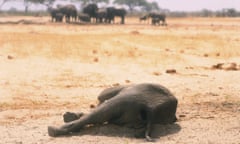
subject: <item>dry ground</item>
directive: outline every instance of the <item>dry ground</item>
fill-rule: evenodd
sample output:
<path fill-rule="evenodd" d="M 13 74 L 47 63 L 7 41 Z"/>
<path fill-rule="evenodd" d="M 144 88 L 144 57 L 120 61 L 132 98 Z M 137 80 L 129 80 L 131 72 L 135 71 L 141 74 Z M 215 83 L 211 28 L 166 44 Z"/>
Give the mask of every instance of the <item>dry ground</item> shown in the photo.
<path fill-rule="evenodd" d="M 37 143 L 41 144 L 52 143 L 64 144 L 69 143 L 147 143 L 142 139 L 132 138 L 134 131 L 130 129 L 113 126 L 94 127 L 68 137 L 52 138 L 47 135 L 47 125 L 63 125 L 62 114 L 66 111 L 80 111 L 87 112 L 91 111 L 88 105 L 97 104 L 96 98 L 100 91 L 113 85 L 147 82 L 159 83 L 169 88 L 179 100 L 179 105 L 177 113 L 179 120 L 175 125 L 157 126 L 153 132 L 157 139 L 156 143 L 167 144 L 181 143 L 218 144 L 240 144 L 240 138 L 240 47 L 240 18 L 198 18 L 168 19 L 168 27 L 162 27 L 152 26 L 146 23 L 140 24 L 137 19 L 127 18 L 126 25 L 98 25 L 56 24 L 50 23 L 48 17 L 5 17 L 0 19 L 0 134 L 1 143 L 21 144 L 30 143 Z M 177 73 L 165 73 L 170 69 L 174 69 Z M 222 63 L 224 65 L 216 65 Z"/>

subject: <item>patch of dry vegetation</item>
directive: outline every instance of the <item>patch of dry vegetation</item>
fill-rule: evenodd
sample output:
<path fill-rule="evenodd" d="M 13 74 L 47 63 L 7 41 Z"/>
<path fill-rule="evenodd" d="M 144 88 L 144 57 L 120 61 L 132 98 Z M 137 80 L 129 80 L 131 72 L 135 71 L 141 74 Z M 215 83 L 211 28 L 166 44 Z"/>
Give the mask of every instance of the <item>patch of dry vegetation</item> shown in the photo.
<path fill-rule="evenodd" d="M 87 26 L 69 25 L 62 24 L 58 25 L 2 25 L 4 31 L 0 35 L 0 40 L 1 56 L 7 56 L 9 60 L 28 59 L 39 57 L 49 59 L 53 62 L 56 60 L 72 60 L 84 63 L 95 63 L 104 66 L 110 65 L 129 64 L 139 65 L 151 68 L 157 67 L 175 69 L 176 65 L 188 64 L 190 62 L 198 65 L 202 62 L 191 58 L 193 56 L 221 59 L 225 60 L 240 56 L 239 41 L 240 34 L 238 33 L 239 25 L 235 19 L 221 19 L 217 18 L 205 19 L 168 19 L 169 27 L 157 27 L 145 24 L 137 25 L 133 18 L 129 20 L 132 24 L 128 25 L 115 25 L 111 26 L 107 25 L 91 25 Z M 153 70 L 152 74 L 156 76 L 160 75 L 160 70 Z M 69 88 L 74 86 L 70 84 L 65 86 Z M 69 83 L 75 80 L 71 79 Z M 194 23 L 198 20 L 198 24 Z M 43 105 L 41 101 L 39 105 Z"/>

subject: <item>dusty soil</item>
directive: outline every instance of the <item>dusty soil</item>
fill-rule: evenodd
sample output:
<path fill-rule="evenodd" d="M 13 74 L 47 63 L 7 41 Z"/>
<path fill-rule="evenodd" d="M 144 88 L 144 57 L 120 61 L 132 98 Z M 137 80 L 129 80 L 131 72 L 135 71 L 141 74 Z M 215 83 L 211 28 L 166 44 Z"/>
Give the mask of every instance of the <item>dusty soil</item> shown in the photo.
<path fill-rule="evenodd" d="M 144 139 L 134 138 L 135 130 L 112 125 L 98 126 L 84 130 L 71 136 L 56 138 L 49 137 L 47 133 L 47 125 L 63 125 L 62 114 L 67 111 L 76 111 L 91 112 L 90 104 L 97 105 L 97 95 L 105 88 L 121 84 L 133 84 L 145 82 L 159 83 L 170 89 L 179 100 L 179 104 L 177 112 L 178 122 L 173 125 L 156 125 L 153 134 L 156 139 L 155 143 L 168 144 L 182 143 L 219 144 L 239 144 L 240 138 L 240 43 L 240 19 L 195 18 L 175 19 L 168 19 L 168 27 L 162 27 L 152 26 L 146 23 L 139 23 L 136 18 L 127 18 L 126 25 L 97 25 L 75 24 L 51 24 L 48 17 L 5 17 L 0 19 L 0 121 L 0 143 L 22 144 L 29 143 L 37 143 L 41 144 L 52 143 L 64 144 L 71 143 L 146 143 Z"/>

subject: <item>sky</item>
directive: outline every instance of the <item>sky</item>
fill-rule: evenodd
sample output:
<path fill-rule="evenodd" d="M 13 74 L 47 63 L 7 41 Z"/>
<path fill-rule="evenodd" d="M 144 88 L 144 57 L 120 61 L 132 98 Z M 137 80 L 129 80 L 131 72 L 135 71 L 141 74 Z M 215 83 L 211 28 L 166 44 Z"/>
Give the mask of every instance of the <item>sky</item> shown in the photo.
<path fill-rule="evenodd" d="M 240 0 L 146 0 L 149 1 L 157 1 L 160 7 L 161 8 L 165 9 L 169 9 L 171 11 L 199 11 L 203 9 L 207 9 L 215 11 L 217 10 L 221 10 L 224 8 L 234 8 L 239 11 L 240 11 Z M 3 4 L 5 5 L 1 8 L 7 10 L 11 8 L 12 7 L 14 7 L 18 9 L 22 9 L 25 7 L 21 4 L 23 3 L 12 3 L 8 2 L 10 3 Z M 37 6 L 31 6 L 30 9 L 43 9 L 46 7 L 39 5 Z M 0 1 L 1 3 L 1 0 Z"/>
<path fill-rule="evenodd" d="M 196 11 L 201 10 L 206 8 L 207 9 L 217 11 L 215 10 L 220 10 L 224 8 L 234 8 L 239 11 L 240 11 L 240 0 L 156 0 L 161 8 L 166 8 L 171 10 L 172 11 Z"/>

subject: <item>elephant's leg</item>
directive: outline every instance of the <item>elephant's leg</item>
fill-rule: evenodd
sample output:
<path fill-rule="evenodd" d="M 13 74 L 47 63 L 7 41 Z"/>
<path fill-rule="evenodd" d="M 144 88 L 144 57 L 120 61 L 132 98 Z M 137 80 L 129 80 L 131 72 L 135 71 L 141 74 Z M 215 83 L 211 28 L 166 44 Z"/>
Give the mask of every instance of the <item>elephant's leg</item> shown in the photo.
<path fill-rule="evenodd" d="M 163 20 L 163 25 L 166 26 L 167 26 L 167 24 L 165 20 Z"/>
<path fill-rule="evenodd" d="M 145 137 L 147 141 L 153 142 L 154 140 L 155 139 L 151 138 L 150 134 L 151 134 L 152 127 L 152 123 L 149 121 L 147 125 L 145 133 Z"/>
<path fill-rule="evenodd" d="M 71 112 L 66 112 L 65 114 L 64 112 L 63 119 L 65 123 L 73 121 L 78 119 L 84 115 L 85 114 L 81 112 L 77 113 Z"/>
<path fill-rule="evenodd" d="M 122 113 L 119 117 L 116 117 L 111 121 L 108 122 L 118 125 L 122 125 L 129 128 L 132 128 L 138 131 L 138 133 L 134 136 L 139 137 L 145 137 L 147 141 L 153 141 L 155 140 L 151 138 L 152 125 L 153 123 L 154 117 L 153 113 L 151 109 L 142 107 L 143 106 L 135 105 L 130 105 L 132 106 L 130 107 L 134 109 L 126 108 L 128 109 Z"/>
<path fill-rule="evenodd" d="M 147 124 L 145 132 L 145 137 L 147 141 L 151 142 L 155 141 L 153 140 L 155 139 L 151 138 L 152 124 L 153 117 L 152 113 L 148 113 Z"/>
<path fill-rule="evenodd" d="M 74 15 L 74 19 L 76 23 L 77 20 L 77 15 Z"/>
<path fill-rule="evenodd" d="M 114 103 L 112 103 L 108 102 L 110 103 L 105 103 L 96 108 L 92 113 L 83 115 L 80 119 L 75 120 L 71 122 L 67 123 L 60 127 L 56 127 L 50 126 L 48 128 L 48 132 L 49 136 L 56 137 L 61 135 L 65 135 L 70 133 L 73 132 L 79 131 L 82 128 L 88 125 L 102 124 L 109 121 L 110 120 L 122 115 L 122 109 L 121 105 Z"/>
<path fill-rule="evenodd" d="M 115 96 L 124 88 L 126 87 L 122 86 L 118 86 L 116 87 L 108 88 L 101 92 L 99 96 L 98 97 L 99 103 L 101 104 L 105 101 L 110 99 Z"/>
<path fill-rule="evenodd" d="M 125 22 L 125 17 L 123 16 L 121 16 L 121 24 L 124 24 Z"/>
<path fill-rule="evenodd" d="M 67 15 L 65 15 L 65 22 L 68 23 L 69 21 L 69 16 Z"/>

